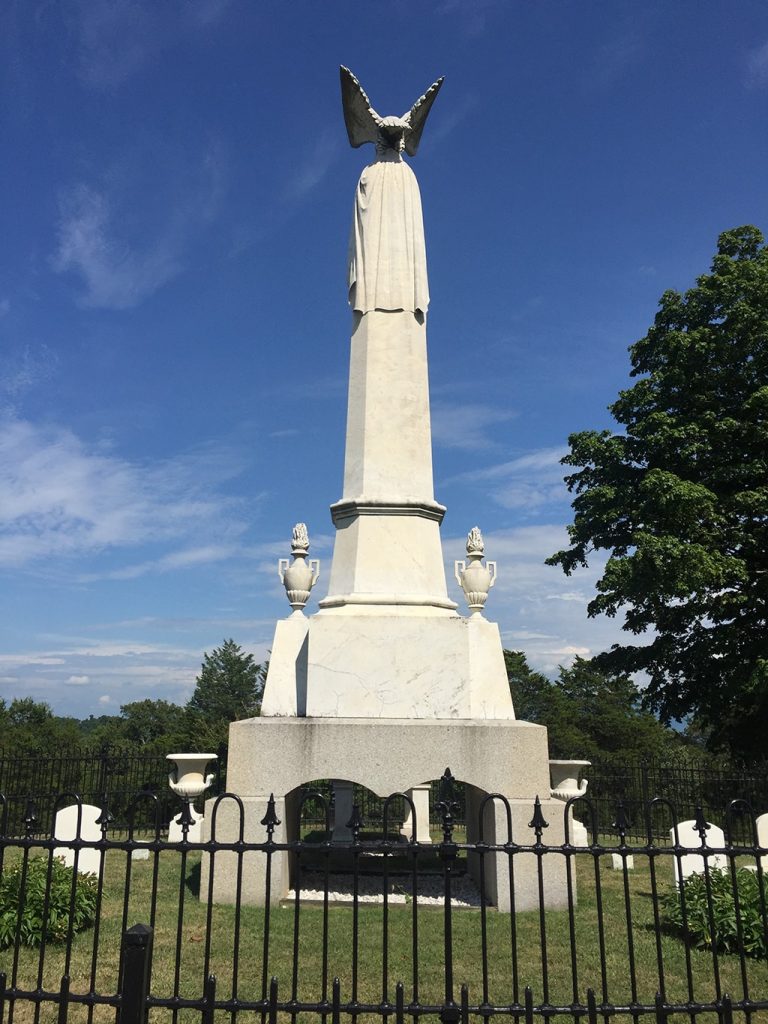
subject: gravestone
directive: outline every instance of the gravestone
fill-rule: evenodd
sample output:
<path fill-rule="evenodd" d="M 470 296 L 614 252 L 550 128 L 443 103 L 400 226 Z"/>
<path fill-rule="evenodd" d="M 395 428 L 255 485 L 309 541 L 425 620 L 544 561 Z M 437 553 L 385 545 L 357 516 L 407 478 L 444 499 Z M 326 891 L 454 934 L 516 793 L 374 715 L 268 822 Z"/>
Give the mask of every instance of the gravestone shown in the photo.
<path fill-rule="evenodd" d="M 624 855 L 613 853 L 611 856 L 611 865 L 613 870 L 624 870 L 625 866 L 627 870 L 634 870 L 634 859 L 633 855 Z"/>
<path fill-rule="evenodd" d="M 96 823 L 102 812 L 100 808 L 89 804 L 71 805 L 60 809 L 55 816 L 53 839 L 62 842 L 68 842 L 77 839 L 87 842 L 99 842 L 102 837 L 101 826 Z M 81 874 L 100 874 L 101 851 L 85 847 L 80 849 L 77 855 L 77 871 Z M 62 858 L 69 868 L 75 865 L 76 852 L 72 847 L 62 846 L 54 848 L 54 856 Z"/>
<path fill-rule="evenodd" d="M 756 825 L 757 845 L 764 849 L 768 849 L 768 812 L 757 817 L 755 824 Z M 768 873 L 768 854 L 763 854 L 760 858 L 760 865 L 763 871 Z"/>
<path fill-rule="evenodd" d="M 673 858 L 675 883 L 679 884 L 693 874 L 703 874 L 705 870 L 705 859 L 709 869 L 726 869 L 728 865 L 727 857 L 723 853 L 706 855 L 702 853 L 689 853 Z M 677 829 L 677 840 L 681 846 L 689 848 L 701 848 L 702 842 L 694 820 L 689 820 L 679 823 Z M 704 848 L 721 848 L 725 846 L 724 831 L 719 827 L 708 823 Z M 669 833 L 672 844 L 676 843 L 676 831 L 673 827 Z"/>

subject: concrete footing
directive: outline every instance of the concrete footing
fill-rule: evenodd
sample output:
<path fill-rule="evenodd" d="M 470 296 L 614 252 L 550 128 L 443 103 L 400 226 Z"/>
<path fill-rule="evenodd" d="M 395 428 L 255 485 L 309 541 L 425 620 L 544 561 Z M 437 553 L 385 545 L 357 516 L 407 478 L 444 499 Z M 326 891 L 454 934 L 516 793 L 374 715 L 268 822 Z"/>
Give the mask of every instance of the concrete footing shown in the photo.
<path fill-rule="evenodd" d="M 267 834 L 262 822 L 272 793 L 280 824 L 273 833 L 276 843 L 298 840 L 300 787 L 323 778 L 359 783 L 382 797 L 439 779 L 448 766 L 456 780 L 466 783 L 468 842 L 534 844 L 535 836 L 530 824 L 537 795 L 548 824 L 544 841 L 551 846 L 564 842 L 562 802 L 550 798 L 546 728 L 520 721 L 358 719 L 258 718 L 231 724 L 227 786 L 239 798 L 206 804 L 205 838 L 223 842 L 263 843 Z M 565 857 L 514 853 L 514 873 L 510 872 L 510 854 L 496 851 L 469 856 L 469 871 L 479 885 L 481 877 L 488 900 L 503 912 L 512 908 L 510 876 L 514 877 L 514 908 L 519 911 L 539 907 L 541 889 L 546 908 L 567 906 Z M 212 885 L 208 858 L 204 862 L 200 897 L 219 903 L 241 902 L 259 905 L 279 902 L 291 886 L 291 854 L 278 850 L 268 859 L 264 852 L 218 852 L 214 856 Z M 501 800 L 487 801 L 480 824 L 480 809 L 487 794 L 503 795 L 509 803 L 512 833 L 509 837 L 506 807 Z"/>

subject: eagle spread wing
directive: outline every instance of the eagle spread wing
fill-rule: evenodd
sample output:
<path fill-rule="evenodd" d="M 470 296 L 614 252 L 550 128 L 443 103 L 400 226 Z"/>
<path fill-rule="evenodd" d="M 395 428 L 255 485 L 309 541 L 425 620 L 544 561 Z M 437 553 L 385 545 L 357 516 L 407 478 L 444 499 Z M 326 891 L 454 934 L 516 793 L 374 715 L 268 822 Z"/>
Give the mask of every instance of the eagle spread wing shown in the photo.
<path fill-rule="evenodd" d="M 418 99 L 409 112 L 403 115 L 403 120 L 409 121 L 410 131 L 406 132 L 404 141 L 406 152 L 411 156 L 416 156 L 424 126 L 432 105 L 444 80 L 444 75 L 430 86 L 428 90 Z"/>
<path fill-rule="evenodd" d="M 344 117 L 350 143 L 352 147 L 356 148 L 367 142 L 377 143 L 378 131 L 382 119 L 372 107 L 368 97 L 357 79 L 348 68 L 341 66 L 340 71 L 342 98 Z"/>
<path fill-rule="evenodd" d="M 348 68 L 341 66 L 340 71 L 343 108 L 345 122 L 351 147 L 357 148 L 367 142 L 383 144 L 403 148 L 411 157 L 416 154 L 427 117 L 438 92 L 444 80 L 443 76 L 436 81 L 402 118 L 382 118 L 372 107 L 368 97 L 357 79 Z"/>

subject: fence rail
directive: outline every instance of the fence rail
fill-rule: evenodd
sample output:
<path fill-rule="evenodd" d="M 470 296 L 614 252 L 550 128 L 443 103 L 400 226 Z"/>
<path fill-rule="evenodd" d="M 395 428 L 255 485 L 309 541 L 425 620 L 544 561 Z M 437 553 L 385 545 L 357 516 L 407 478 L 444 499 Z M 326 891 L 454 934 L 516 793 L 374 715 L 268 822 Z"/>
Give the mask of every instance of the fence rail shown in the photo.
<path fill-rule="evenodd" d="M 0 752 L 0 791 L 7 795 L 11 827 L 22 833 L 29 800 L 33 800 L 38 818 L 46 819 L 58 793 L 77 792 L 89 803 L 108 802 L 116 819 L 124 824 L 129 804 L 137 791 L 154 793 L 161 803 L 161 819 L 166 825 L 173 811 L 173 798 L 167 788 L 166 748 L 146 748 L 139 750 L 108 746 L 99 748 L 75 747 L 58 751 Z M 608 830 L 615 807 L 621 801 L 626 812 L 628 837 L 643 842 L 650 826 L 643 812 L 653 798 L 663 796 L 672 801 L 683 819 L 693 817 L 698 806 L 708 818 L 718 818 L 729 801 L 745 801 L 757 814 L 768 811 L 768 764 L 743 767 L 726 765 L 699 767 L 675 760 L 620 762 L 613 760 L 595 760 L 585 774 L 589 782 L 589 794 Z M 367 823 L 382 822 L 384 802 L 373 793 L 355 785 L 355 799 Z M 224 793 L 226 786 L 227 747 L 219 748 L 215 780 L 209 795 Z M 313 781 L 312 790 L 333 802 L 331 780 Z M 439 825 L 436 790 L 430 798 L 430 819 L 433 825 Z M 320 803 L 307 807 L 306 814 L 321 822 Z"/>
<path fill-rule="evenodd" d="M 333 812 L 324 796 L 303 794 L 294 812 L 292 839 L 283 841 L 274 801 L 268 803 L 257 840 L 245 839 L 244 803 L 229 793 L 216 798 L 206 841 L 189 841 L 189 824 L 176 844 L 162 838 L 158 799 L 145 791 L 129 809 L 127 834 L 102 813 L 98 839 L 55 840 L 51 826 L 31 817 L 22 836 L 9 835 L 4 814 L 0 839 L 0 983 L 0 1021 L 113 1021 L 125 1024 L 153 1021 L 241 1020 L 331 1022 L 440 1020 L 444 1024 L 499 1018 L 526 1022 L 759 1021 L 768 1011 L 768 922 L 765 875 L 768 849 L 759 845 L 751 809 L 738 802 L 727 808 L 722 841 L 699 812 L 690 828 L 678 820 L 673 803 L 661 797 L 649 803 L 642 815 L 655 824 L 641 843 L 630 844 L 622 805 L 604 822 L 588 796 L 562 806 L 563 821 L 546 821 L 537 800 L 524 835 L 512 835 L 510 804 L 492 793 L 481 802 L 472 842 L 456 841 L 457 792 L 447 772 L 437 799 L 442 838 L 431 844 L 403 840 L 398 831 L 405 794 L 389 797 L 373 838 L 356 807 L 348 824 L 351 839 L 333 842 Z M 78 866 L 87 853 L 98 858 L 92 887 L 93 913 L 76 926 L 77 876 L 73 874 L 61 904 L 52 884 L 55 853 L 63 847 Z M 145 804 L 155 812 L 155 833 L 137 840 L 131 822 Z M 588 846 L 573 843 L 572 812 L 579 806 L 589 822 Z M 31 907 L 43 937 L 37 949 L 26 944 L 25 914 Z M 491 809 L 509 829 L 491 843 L 486 826 Z M 224 877 L 234 893 L 231 905 L 213 901 Z M 217 820 L 234 816 L 235 828 L 217 840 Z M 309 810 L 321 805 L 326 819 L 318 832 Z M 562 827 L 565 843 L 546 843 L 547 831 Z M 32 883 L 40 870 L 49 881 L 42 894 Z"/>

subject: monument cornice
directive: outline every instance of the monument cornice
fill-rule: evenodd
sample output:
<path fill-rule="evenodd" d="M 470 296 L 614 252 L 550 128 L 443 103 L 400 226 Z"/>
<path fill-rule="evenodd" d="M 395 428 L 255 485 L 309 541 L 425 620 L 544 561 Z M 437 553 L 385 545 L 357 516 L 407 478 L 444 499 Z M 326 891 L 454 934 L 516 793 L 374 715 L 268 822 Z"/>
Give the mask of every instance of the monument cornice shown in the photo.
<path fill-rule="evenodd" d="M 341 499 L 330 506 L 331 515 L 334 526 L 360 516 L 408 516 L 421 518 L 441 523 L 446 511 L 446 507 L 433 501 L 377 499 L 363 497 L 355 499 Z"/>

